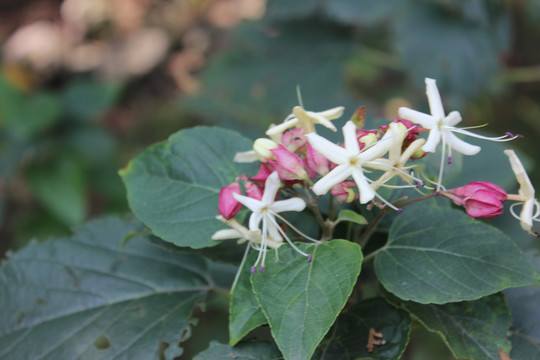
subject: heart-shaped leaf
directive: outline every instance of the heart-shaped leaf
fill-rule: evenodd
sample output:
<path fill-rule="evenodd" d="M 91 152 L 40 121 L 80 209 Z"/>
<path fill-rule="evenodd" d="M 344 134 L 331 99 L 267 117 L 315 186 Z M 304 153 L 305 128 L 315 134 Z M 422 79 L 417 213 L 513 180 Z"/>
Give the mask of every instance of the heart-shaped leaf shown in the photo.
<path fill-rule="evenodd" d="M 0 269 L 0 359 L 109 359 L 116 358 L 147 359 L 156 358 L 171 359 L 183 353 L 178 343 L 188 337 L 192 319 L 190 315 L 196 302 L 202 298 L 211 286 L 206 263 L 203 259 L 194 255 L 172 253 L 150 244 L 139 236 L 133 236 L 121 251 L 121 245 L 126 235 L 143 227 L 138 221 L 107 218 L 79 227 L 73 237 L 53 239 L 45 243 L 33 243 L 9 258 Z"/>
<path fill-rule="evenodd" d="M 126 186 L 129 204 L 136 216 L 158 236 L 177 245 L 198 248 L 216 245 L 210 236 L 224 226 L 214 218 L 218 213 L 217 208 L 220 189 L 229 184 L 243 173 L 255 174 L 256 168 L 254 164 L 239 164 L 232 161 L 237 152 L 249 150 L 252 146 L 252 142 L 234 132 L 217 128 L 198 127 L 181 131 L 171 136 L 167 141 L 153 145 L 135 158 L 120 173 Z"/>
<path fill-rule="evenodd" d="M 378 360 L 400 359 L 409 341 L 410 327 L 410 318 L 407 312 L 389 305 L 383 298 L 373 298 L 361 302 L 340 315 L 336 323 L 317 351 L 315 358 L 328 360 L 339 359 L 355 359 L 362 358 Z"/>
<path fill-rule="evenodd" d="M 519 360 L 540 359 L 540 287 L 535 286 L 533 287 L 525 287 L 505 290 L 505 294 L 512 313 L 512 325 L 511 334 L 512 350 L 509 356 L 514 360 Z M 527 253 L 533 261 L 537 269 L 540 269 L 540 258 L 536 252 Z"/>
<path fill-rule="evenodd" d="M 232 359 L 239 360 L 276 360 L 283 359 L 277 347 L 271 342 L 259 342 L 243 343 L 236 346 L 231 346 L 215 342 L 211 342 L 209 348 L 200 353 L 194 357 L 194 360 L 228 360 Z"/>
<path fill-rule="evenodd" d="M 405 208 L 404 213 L 397 216 L 390 230 L 388 242 L 375 256 L 375 268 L 378 279 L 386 289 L 403 300 L 410 300 L 421 303 L 442 303 L 466 300 L 474 300 L 510 287 L 538 284 L 539 275 L 518 247 L 502 232 L 488 225 L 472 219 L 460 210 L 438 207 L 434 204 Z"/>
<path fill-rule="evenodd" d="M 499 350 L 509 353 L 511 346 L 510 341 L 506 338 L 510 325 L 510 311 L 502 294 L 495 294 L 475 301 L 467 302 L 450 303 L 442 305 L 426 304 L 421 304 L 409 301 L 401 301 L 394 297 L 389 298 L 397 305 L 408 311 L 431 331 L 436 332 L 440 335 L 456 357 L 461 359 L 482 360 L 500 360 Z"/>
<path fill-rule="evenodd" d="M 259 326 L 268 323 L 253 292 L 250 280 L 250 269 L 252 265 L 256 261 L 257 253 L 252 251 L 246 258 L 243 265 L 238 271 L 236 282 L 231 290 L 230 304 L 229 329 L 230 344 L 234 345 L 240 341 L 247 333 Z"/>
<path fill-rule="evenodd" d="M 251 277 L 254 292 L 268 321 L 274 338 L 285 359 L 309 359 L 317 346 L 331 327 L 348 298 L 360 272 L 363 256 L 358 244 L 343 240 L 333 240 L 316 245 L 296 244 L 302 251 L 312 254 L 313 258 L 311 262 L 307 262 L 305 257 L 299 254 L 290 246 L 280 246 L 279 251 L 279 261 L 276 262 L 274 253 L 269 253 L 264 273 L 255 273 Z"/>

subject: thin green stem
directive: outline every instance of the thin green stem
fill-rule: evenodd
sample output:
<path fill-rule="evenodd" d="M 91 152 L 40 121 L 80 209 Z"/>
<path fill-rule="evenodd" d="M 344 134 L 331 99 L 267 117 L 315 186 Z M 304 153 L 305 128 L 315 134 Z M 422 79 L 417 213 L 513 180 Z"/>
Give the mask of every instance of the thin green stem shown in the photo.
<path fill-rule="evenodd" d="M 432 193 L 431 193 L 415 199 L 401 203 L 397 203 L 396 205 L 397 205 L 402 208 L 402 207 L 414 204 L 415 203 L 425 200 L 432 197 L 439 196 L 440 194 L 441 193 L 437 191 Z"/>
<path fill-rule="evenodd" d="M 363 264 L 366 263 L 372 259 L 382 250 L 387 249 L 384 247 L 382 247 L 364 257 L 362 261 Z"/>
<path fill-rule="evenodd" d="M 311 196 L 310 191 L 307 185 L 304 182 L 303 187 L 303 188 L 305 192 L 307 201 L 305 202 L 309 205 L 313 212 L 315 216 L 317 221 L 323 230 L 325 228 L 326 224 L 326 223 L 323 217 L 318 208 L 317 204 L 318 202 Z"/>

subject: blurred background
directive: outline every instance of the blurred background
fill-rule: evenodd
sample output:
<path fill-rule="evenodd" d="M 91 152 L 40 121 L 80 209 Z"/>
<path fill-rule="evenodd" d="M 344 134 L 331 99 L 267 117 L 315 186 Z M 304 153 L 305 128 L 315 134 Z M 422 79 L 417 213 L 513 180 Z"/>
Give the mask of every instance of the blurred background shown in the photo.
<path fill-rule="evenodd" d="M 539 152 L 540 120 L 540 0 L 296 0 L 0 0 L 0 252 L 22 248 L 28 241 L 69 234 L 72 227 L 100 214 L 128 212 L 125 193 L 116 171 L 147 146 L 165 139 L 174 132 L 194 125 L 218 125 L 240 130 L 247 136 L 258 137 L 269 124 L 280 122 L 297 103 L 296 86 L 301 85 L 304 107 L 315 112 L 340 105 L 347 106 L 343 122 L 361 105 L 366 105 L 371 126 L 381 125 L 397 116 L 397 107 L 406 105 L 426 110 L 424 77 L 436 78 L 447 109 L 462 111 L 464 127 L 488 124 L 490 133 L 501 135 L 508 131 L 525 135 L 510 145 L 529 156 L 531 181 L 540 187 L 540 169 L 532 166 Z M 511 190 L 514 182 L 497 184 Z M 501 165 L 501 171 L 511 172 L 507 163 Z M 492 162 L 485 167 L 500 166 Z"/>

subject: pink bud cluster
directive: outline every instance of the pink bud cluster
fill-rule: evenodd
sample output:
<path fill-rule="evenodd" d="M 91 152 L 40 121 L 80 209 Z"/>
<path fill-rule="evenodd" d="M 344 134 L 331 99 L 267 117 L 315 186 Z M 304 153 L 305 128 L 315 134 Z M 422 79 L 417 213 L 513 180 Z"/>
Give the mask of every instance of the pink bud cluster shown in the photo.
<path fill-rule="evenodd" d="M 220 192 L 219 198 L 218 211 L 224 218 L 228 220 L 232 218 L 241 210 L 242 204 L 235 199 L 234 193 L 242 195 L 241 182 L 243 183 L 246 194 L 250 197 L 258 200 L 262 199 L 263 191 L 261 186 L 249 180 L 249 179 L 246 175 L 242 175 L 231 184 L 222 188 Z"/>
<path fill-rule="evenodd" d="M 472 217 L 480 217 L 486 219 L 491 219 L 501 214 L 503 209 L 503 204 L 507 198 L 507 193 L 502 189 L 493 183 L 484 181 L 475 181 L 461 187 L 441 192 L 441 195 L 451 199 L 457 206 L 464 206 L 468 215 Z"/>

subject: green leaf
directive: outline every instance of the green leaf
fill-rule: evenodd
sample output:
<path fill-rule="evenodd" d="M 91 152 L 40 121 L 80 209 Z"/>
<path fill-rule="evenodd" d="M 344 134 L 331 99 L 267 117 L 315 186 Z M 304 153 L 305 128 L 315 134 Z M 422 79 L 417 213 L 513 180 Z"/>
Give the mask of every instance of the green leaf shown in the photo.
<path fill-rule="evenodd" d="M 383 298 L 372 298 L 355 305 L 339 316 L 336 323 L 323 342 L 316 354 L 315 358 L 328 360 L 339 359 L 370 359 L 379 360 L 400 359 L 409 341 L 410 327 L 410 318 L 407 312 L 389 305 Z M 367 348 L 370 329 L 383 334 L 380 340 L 384 340 L 384 344 L 375 345 L 370 353 Z"/>
<path fill-rule="evenodd" d="M 373 1 L 369 0 L 327 0 L 325 3 L 325 10 L 323 14 L 341 23 L 346 24 L 357 25 L 372 26 L 390 16 L 396 9 L 399 4 L 402 0 Z"/>
<path fill-rule="evenodd" d="M 336 220 L 336 224 L 343 221 L 346 221 L 354 223 L 361 225 L 365 225 L 368 223 L 366 219 L 361 215 L 356 212 L 351 210 L 345 209 L 340 212 Z"/>
<path fill-rule="evenodd" d="M 195 356 L 193 360 L 228 360 L 232 359 L 239 360 L 276 360 L 283 359 L 278 349 L 274 343 L 268 342 L 261 342 L 243 343 L 236 346 L 231 346 L 215 342 L 211 342 L 209 348 Z"/>
<path fill-rule="evenodd" d="M 540 287 L 535 286 L 533 287 L 525 287 L 505 290 L 505 294 L 512 313 L 512 326 L 511 333 L 512 351 L 510 354 L 512 360 L 536 360 L 540 359 Z M 528 254 L 532 258 L 536 268 L 540 271 L 540 258 L 537 251 Z"/>
<path fill-rule="evenodd" d="M 447 208 L 440 208 L 432 203 L 407 209 L 396 218 L 390 229 L 388 243 L 375 255 L 375 269 L 378 279 L 386 289 L 403 300 L 410 300 L 421 303 L 442 303 L 465 300 L 474 300 L 510 287 L 538 284 L 539 275 L 517 246 L 504 234 L 495 228 L 473 219 L 460 210 Z"/>
<path fill-rule="evenodd" d="M 251 267 L 256 260 L 258 252 L 252 251 L 246 258 L 242 267 L 238 271 L 236 283 L 231 291 L 230 301 L 229 332 L 230 344 L 235 345 L 246 335 L 252 330 L 262 325 L 267 323 L 266 317 L 263 313 L 252 289 L 250 278 L 251 273 L 250 271 Z"/>
<path fill-rule="evenodd" d="M 198 127 L 178 132 L 171 136 L 167 141 L 153 145 L 135 158 L 120 173 L 126 187 L 129 205 L 138 218 L 150 228 L 157 236 L 176 245 L 197 248 L 218 245 L 211 238 L 212 234 L 224 226 L 216 219 L 220 189 L 229 184 L 242 173 L 255 174 L 256 170 L 255 164 L 239 164 L 233 162 L 234 154 L 251 149 L 252 142 L 234 132 L 217 128 Z"/>
<path fill-rule="evenodd" d="M 440 89 L 450 89 L 454 92 L 466 97 L 474 96 L 481 90 L 486 88 L 493 75 L 501 68 L 499 52 L 506 47 L 510 32 L 507 14 L 501 10 L 489 17 L 485 14 L 478 15 L 478 11 L 486 13 L 488 4 L 482 5 L 482 9 L 476 9 L 476 14 L 466 8 L 462 9 L 445 8 L 439 5 L 428 2 L 417 2 L 409 1 L 392 24 L 396 51 L 410 78 L 423 88 L 423 78 L 428 77 L 437 79 Z"/>
<path fill-rule="evenodd" d="M 265 13 L 265 19 L 268 21 L 285 21 L 305 18 L 314 14 L 321 2 L 320 0 L 296 1 L 282 0 L 272 0 L 268 1 Z"/>
<path fill-rule="evenodd" d="M 90 121 L 103 114 L 114 102 L 119 94 L 120 86 L 116 84 L 84 80 L 75 80 L 67 86 L 62 95 L 63 104 L 67 115 L 71 118 L 77 121 Z"/>
<path fill-rule="evenodd" d="M 280 246 L 279 251 L 279 262 L 275 261 L 275 256 L 272 252 L 268 254 L 264 273 L 255 273 L 251 277 L 254 292 L 271 328 L 272 334 L 279 348 L 286 359 L 309 359 L 317 346 L 334 322 L 347 300 L 360 272 L 362 259 L 362 252 L 357 244 L 343 240 L 334 240 L 317 245 L 296 244 L 303 252 L 312 254 L 313 258 L 312 262 L 307 262 L 305 257 L 296 252 L 291 246 Z"/>
<path fill-rule="evenodd" d="M 0 77 L 0 116 L 6 131 L 12 136 L 19 140 L 28 140 L 42 133 L 56 123 L 60 119 L 61 109 L 60 99 L 52 93 L 44 92 L 39 92 L 32 94 L 27 94 L 22 92 L 17 89 L 4 78 Z"/>
<path fill-rule="evenodd" d="M 282 24 L 276 32 L 270 35 L 260 24 L 247 24 L 239 27 L 235 33 L 234 43 L 225 51 L 216 56 L 206 69 L 202 77 L 203 91 L 195 96 L 185 98 L 181 106 L 202 115 L 212 122 L 228 120 L 245 130 L 246 126 L 266 129 L 269 124 L 281 122 L 298 103 L 295 86 L 301 85 L 303 102 L 307 110 L 320 111 L 340 105 L 348 106 L 352 112 L 356 107 L 357 103 L 349 94 L 343 74 L 345 61 L 350 57 L 353 51 L 353 43 L 343 38 L 343 33 L 325 23 L 319 23 L 312 20 L 305 23 Z M 303 7 L 302 2 L 287 2 L 294 6 Z"/>
<path fill-rule="evenodd" d="M 509 353 L 511 346 L 510 342 L 507 338 L 507 333 L 509 329 L 511 320 L 508 306 L 502 294 L 496 294 L 474 301 L 468 302 L 450 303 L 442 305 L 427 304 L 421 304 L 409 301 L 401 301 L 392 296 L 397 305 L 408 311 L 416 318 L 429 330 L 439 334 L 456 357 L 461 359 L 484 360 L 500 360 L 499 349 Z"/>
<path fill-rule="evenodd" d="M 55 163 L 35 165 L 26 172 L 26 177 L 31 189 L 37 197 L 48 210 L 65 224 L 69 226 L 81 224 L 86 217 L 87 211 L 86 182 L 85 176 L 80 164 L 76 160 L 66 156 L 55 159 Z"/>
<path fill-rule="evenodd" d="M 116 358 L 149 359 L 159 357 L 170 359 L 182 353 L 178 344 L 188 336 L 190 325 L 193 321 L 190 316 L 194 306 L 211 286 L 205 261 L 195 256 L 168 252 L 150 244 L 140 237 L 135 237 L 120 251 L 120 245 L 127 234 L 141 227 L 138 221 L 107 218 L 80 226 L 72 238 L 59 238 L 43 243 L 33 243 L 11 256 L 0 268 L 0 358 L 21 359 L 107 359 Z"/>

